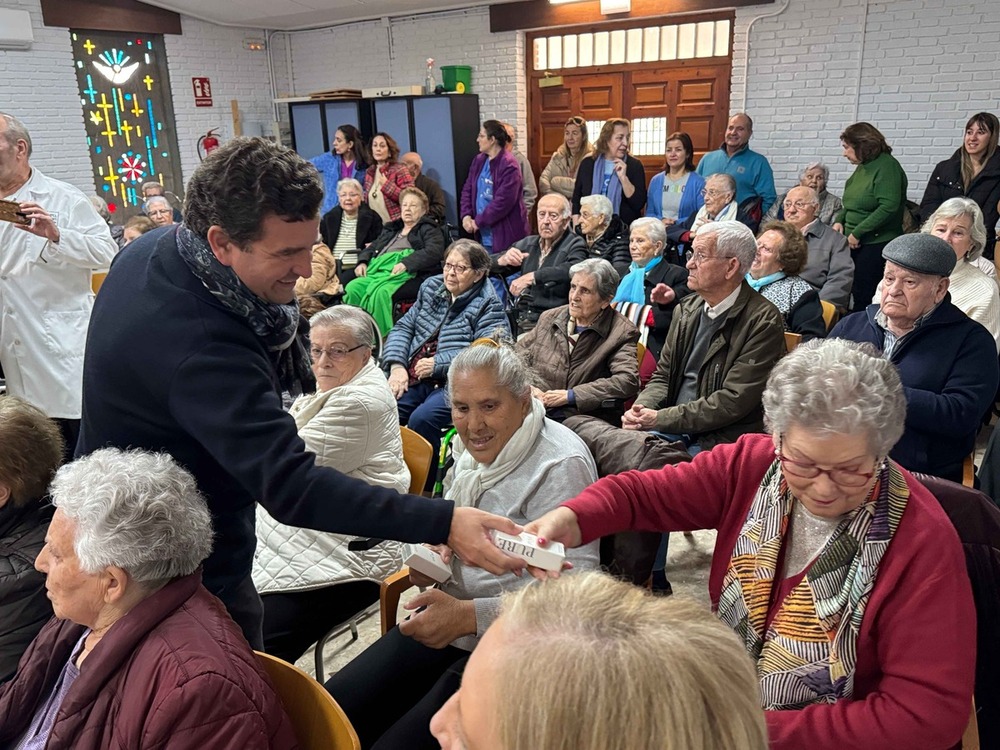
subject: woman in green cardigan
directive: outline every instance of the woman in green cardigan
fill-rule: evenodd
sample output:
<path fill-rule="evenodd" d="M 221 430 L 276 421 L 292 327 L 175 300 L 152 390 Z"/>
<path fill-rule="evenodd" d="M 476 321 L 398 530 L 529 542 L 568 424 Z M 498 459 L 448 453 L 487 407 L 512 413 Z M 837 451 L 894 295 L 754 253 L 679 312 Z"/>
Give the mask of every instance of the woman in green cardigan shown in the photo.
<path fill-rule="evenodd" d="M 843 206 L 834 217 L 833 229 L 847 235 L 855 270 L 852 292 L 852 311 L 863 310 L 873 297 L 884 270 L 883 249 L 887 243 L 903 233 L 903 220 L 906 198 L 907 178 L 900 164 L 891 154 L 892 150 L 882 133 L 869 123 L 860 122 L 847 127 L 840 136 L 844 157 L 857 167 L 845 184 Z"/>

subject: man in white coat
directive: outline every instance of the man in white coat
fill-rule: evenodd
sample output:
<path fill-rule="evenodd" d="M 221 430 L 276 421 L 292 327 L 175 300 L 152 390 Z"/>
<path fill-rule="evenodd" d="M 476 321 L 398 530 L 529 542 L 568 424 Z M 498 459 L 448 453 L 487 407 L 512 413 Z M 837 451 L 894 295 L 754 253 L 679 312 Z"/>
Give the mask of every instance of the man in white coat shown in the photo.
<path fill-rule="evenodd" d="M 13 116 L 0 112 L 0 198 L 20 203 L 20 210 L 30 223 L 24 226 L 0 221 L 0 357 L 8 392 L 33 404 L 58 422 L 66 440 L 67 455 L 73 455 L 81 413 L 82 373 L 85 340 L 93 302 L 91 275 L 108 269 L 117 249 L 106 222 L 102 220 L 85 194 L 69 184 L 47 177 L 29 164 L 32 148 L 31 137 L 23 124 Z"/>

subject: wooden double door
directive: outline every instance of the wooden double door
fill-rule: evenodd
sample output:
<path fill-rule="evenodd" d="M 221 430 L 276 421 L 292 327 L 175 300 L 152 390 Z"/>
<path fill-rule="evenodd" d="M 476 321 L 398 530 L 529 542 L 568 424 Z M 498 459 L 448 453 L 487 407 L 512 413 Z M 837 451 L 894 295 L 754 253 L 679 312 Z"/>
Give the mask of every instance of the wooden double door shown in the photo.
<path fill-rule="evenodd" d="M 704 153 L 718 148 L 723 141 L 729 113 L 731 60 L 723 57 L 718 64 L 701 64 L 691 61 L 672 64 L 658 63 L 651 66 L 627 66 L 632 69 L 563 74 L 561 86 L 540 86 L 541 76 L 531 77 L 529 100 L 529 120 L 531 127 L 530 159 L 536 174 L 540 174 L 556 149 L 563 143 L 564 124 L 570 116 L 581 115 L 590 123 L 621 116 L 633 122 L 632 154 L 644 164 L 647 181 L 664 167 L 665 135 L 677 131 L 686 132 L 692 138 L 696 163 Z M 600 130 L 592 127 L 589 136 L 592 143 L 597 139 Z"/>

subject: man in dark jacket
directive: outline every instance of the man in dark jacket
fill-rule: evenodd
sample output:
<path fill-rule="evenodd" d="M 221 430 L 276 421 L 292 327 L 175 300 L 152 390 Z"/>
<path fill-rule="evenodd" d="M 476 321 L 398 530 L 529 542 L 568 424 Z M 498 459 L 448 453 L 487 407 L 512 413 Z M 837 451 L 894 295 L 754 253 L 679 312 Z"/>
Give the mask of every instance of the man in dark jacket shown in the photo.
<path fill-rule="evenodd" d="M 830 336 L 874 344 L 899 370 L 907 401 L 905 433 L 889 455 L 907 469 L 961 482 L 963 461 L 974 449 L 979 426 L 996 393 L 1000 370 L 992 337 L 982 325 L 970 319 L 951 303 L 948 292 L 949 276 L 957 260 L 954 252 L 944 240 L 928 234 L 905 234 L 889 242 L 882 253 L 887 263 L 882 283 L 881 303 L 844 318 L 831 332 Z"/>
<path fill-rule="evenodd" d="M 298 435 L 294 421 L 282 408 L 282 393 L 293 396 L 311 388 L 307 342 L 294 297 L 295 280 L 311 273 L 311 247 L 317 235 L 322 188 L 315 168 L 292 151 L 260 139 L 236 138 L 208 156 L 189 181 L 184 224 L 147 233 L 116 261 L 97 302 L 88 333 L 89 348 L 84 362 L 83 417 L 78 456 L 108 446 L 167 451 L 193 473 L 213 515 L 215 546 L 204 567 L 206 587 L 221 598 L 254 647 L 261 647 L 262 607 L 250 577 L 255 543 L 255 501 L 280 522 L 317 530 L 417 542 L 448 543 L 466 561 L 500 572 L 520 564 L 490 544 L 484 529 L 495 526 L 516 530 L 512 523 L 469 508 L 454 509 L 451 502 L 400 495 L 317 465 Z"/>
<path fill-rule="evenodd" d="M 419 154 L 415 152 L 407 152 L 400 157 L 400 163 L 404 165 L 413 177 L 415 186 L 424 192 L 428 199 L 429 205 L 427 213 L 439 226 L 444 226 L 446 222 L 446 209 L 445 194 L 439 183 L 422 172 L 423 162 Z"/>
<path fill-rule="evenodd" d="M 535 327 L 541 312 L 568 304 L 570 278 L 569 267 L 589 257 L 584 239 L 568 230 L 570 219 L 570 202 L 559 193 L 550 193 L 540 199 L 537 206 L 538 234 L 525 237 L 493 260 L 492 272 L 507 276 L 520 273 L 510 286 L 511 295 L 518 297 L 517 307 L 519 311 L 517 325 L 520 334 Z"/>
<path fill-rule="evenodd" d="M 782 318 L 776 307 L 752 289 L 743 279 L 757 252 L 756 240 L 748 227 L 734 220 L 709 223 L 696 235 L 688 265 L 688 287 L 694 292 L 677 307 L 654 375 L 622 418 L 622 428 L 611 427 L 591 417 L 573 416 L 563 423 L 584 438 L 594 455 L 601 477 L 637 468 L 650 469 L 688 459 L 687 454 L 736 440 L 740 435 L 763 431 L 762 396 L 771 368 L 786 351 Z M 613 556 L 618 570 L 640 585 L 649 577 L 660 535 L 630 532 L 616 536 Z"/>

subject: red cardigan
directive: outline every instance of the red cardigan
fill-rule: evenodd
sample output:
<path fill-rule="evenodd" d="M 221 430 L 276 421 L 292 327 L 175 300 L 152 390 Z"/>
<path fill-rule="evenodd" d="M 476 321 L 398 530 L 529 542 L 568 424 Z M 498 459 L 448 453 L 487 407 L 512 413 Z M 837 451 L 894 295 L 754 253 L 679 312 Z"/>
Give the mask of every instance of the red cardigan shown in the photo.
<path fill-rule="evenodd" d="M 386 164 L 380 168 L 376 165 L 371 165 L 365 172 L 363 202 L 368 203 L 368 196 L 374 182 L 376 169 L 380 169 L 385 178 L 381 190 L 391 221 L 399 220 L 401 213 L 399 202 L 399 196 L 403 189 L 414 186 L 414 182 L 411 174 L 402 164 L 394 162 Z"/>
<path fill-rule="evenodd" d="M 958 535 L 935 498 L 907 472 L 903 471 L 911 492 L 908 506 L 881 563 L 858 638 L 854 699 L 827 705 L 812 705 L 798 711 L 769 711 L 766 716 L 771 750 L 883 750 L 889 748 L 940 750 L 957 745 L 969 717 L 974 682 L 976 621 L 970 584 Z M 602 479 L 566 504 L 577 514 L 584 544 L 601 536 L 629 529 L 651 531 L 719 530 L 708 583 L 714 609 L 735 542 L 763 475 L 775 456 L 770 436 L 745 435 L 736 442 L 699 453 L 692 461 L 645 472 L 633 471 Z"/>
<path fill-rule="evenodd" d="M 82 665 L 80 673 L 60 707 L 45 750 L 118 750 L 122 748 L 155 748 L 159 750 L 291 750 L 298 746 L 291 724 L 265 673 L 223 605 L 202 586 L 200 572 L 174 580 L 139 604 L 111 627 Z M 15 678 L 0 687 L 0 746 L 5 747 L 17 740 L 30 724 L 38 707 L 44 702 L 85 628 L 79 624 L 53 618 L 41 631 L 22 658 Z"/>

